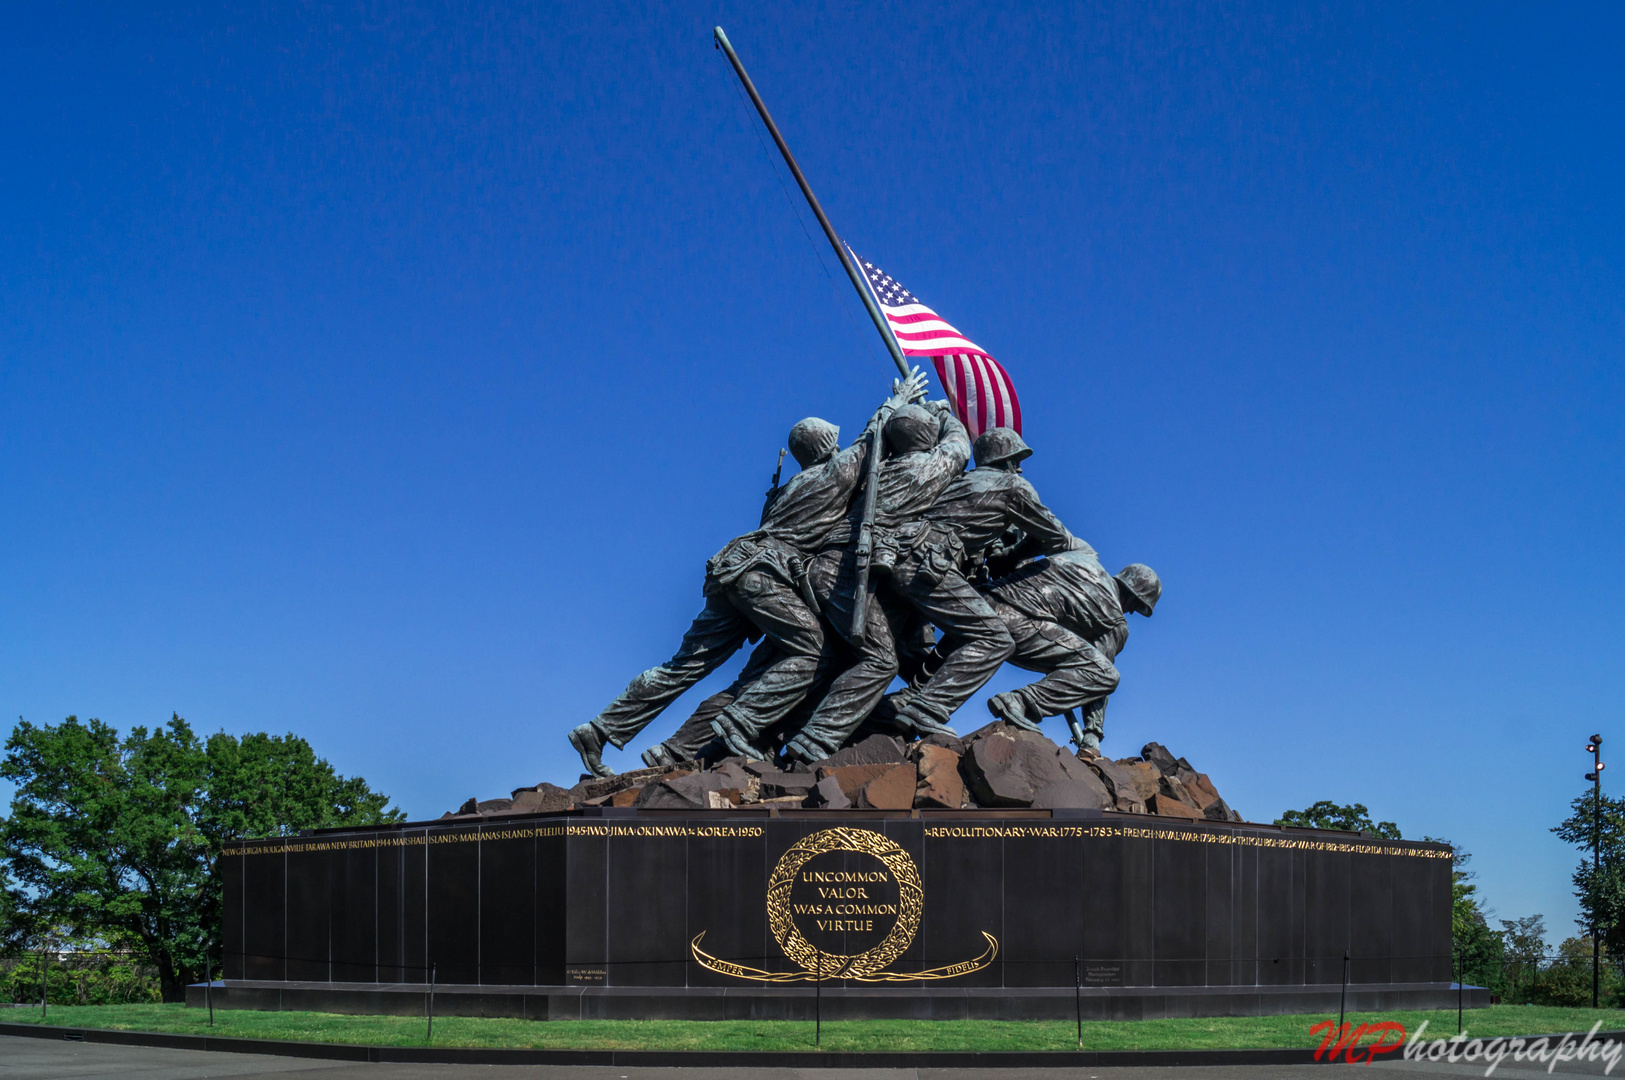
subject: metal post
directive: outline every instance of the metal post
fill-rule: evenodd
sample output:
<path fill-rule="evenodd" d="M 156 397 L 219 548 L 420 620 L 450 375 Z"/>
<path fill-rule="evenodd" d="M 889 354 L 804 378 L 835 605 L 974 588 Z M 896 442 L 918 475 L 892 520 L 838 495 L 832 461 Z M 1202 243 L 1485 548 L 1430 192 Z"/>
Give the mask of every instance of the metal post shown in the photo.
<path fill-rule="evenodd" d="M 1464 977 L 1464 957 L 1458 950 L 1457 955 L 1458 1008 L 1458 1035 L 1462 1033 L 1463 1027 Z"/>
<path fill-rule="evenodd" d="M 1346 949 L 1343 959 L 1343 968 L 1342 989 L 1340 999 L 1340 1011 L 1338 1025 L 1338 1030 L 1340 1033 L 1343 1027 L 1346 1013 L 1346 996 L 1349 979 L 1350 956 Z"/>
<path fill-rule="evenodd" d="M 434 997 L 436 974 L 436 966 L 431 965 L 431 977 L 428 994 L 428 1018 L 427 1041 L 432 1043 L 432 1031 L 434 1012 Z"/>
<path fill-rule="evenodd" d="M 902 377 L 906 380 L 910 375 L 909 366 L 888 324 L 869 293 L 857 269 L 849 257 L 759 94 L 721 27 L 714 27 L 714 39 L 718 47 L 724 52 L 768 130 L 865 307 Z"/>
<path fill-rule="evenodd" d="M 47 1011 L 48 969 L 48 956 L 46 944 L 42 942 L 41 951 L 41 1014 L 42 1022 L 46 1021 Z"/>
<path fill-rule="evenodd" d="M 1082 1040 L 1081 985 L 1080 971 L 1081 963 L 1080 957 L 1074 956 L 1074 972 L 1075 1006 L 1077 1029 L 1077 1048 L 1082 1050 Z"/>
<path fill-rule="evenodd" d="M 206 1002 L 208 1009 L 208 1022 L 210 1027 L 214 1027 L 214 1016 L 212 1004 L 212 973 L 210 969 L 210 957 L 207 948 L 205 954 L 205 988 Z"/>
<path fill-rule="evenodd" d="M 821 1047 L 821 984 L 822 968 L 821 955 L 818 948 L 814 945 L 815 963 L 815 1047 Z"/>
<path fill-rule="evenodd" d="M 1593 754 L 1594 762 L 1593 771 L 1584 777 L 1594 784 L 1593 823 L 1593 892 L 1591 934 L 1593 953 L 1593 984 L 1592 1005 L 1593 1009 L 1599 1008 L 1600 966 L 1600 929 L 1596 921 L 1595 889 L 1600 870 L 1600 776 L 1605 766 L 1600 760 L 1601 735 L 1593 734 L 1586 749 Z"/>

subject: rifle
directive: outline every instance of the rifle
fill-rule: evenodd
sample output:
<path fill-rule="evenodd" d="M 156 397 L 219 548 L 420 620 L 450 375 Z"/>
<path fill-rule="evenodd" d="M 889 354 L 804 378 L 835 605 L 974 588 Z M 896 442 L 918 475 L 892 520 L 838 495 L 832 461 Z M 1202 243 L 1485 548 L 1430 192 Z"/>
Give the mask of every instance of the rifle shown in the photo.
<path fill-rule="evenodd" d="M 778 454 L 777 464 L 771 480 L 771 488 L 766 494 L 770 498 L 776 493 L 780 486 L 780 479 L 782 472 L 782 464 L 787 451 L 782 447 Z"/>
<path fill-rule="evenodd" d="M 865 637 L 867 605 L 870 579 L 870 566 L 873 548 L 873 528 L 876 506 L 880 465 L 884 447 L 883 435 L 884 419 L 872 432 L 867 464 L 863 509 L 860 521 L 855 551 L 857 579 L 854 591 L 854 609 L 850 631 L 853 643 L 861 643 Z"/>
<path fill-rule="evenodd" d="M 1064 713 L 1065 718 L 1071 732 L 1072 742 L 1081 749 L 1083 745 L 1084 733 L 1083 729 L 1074 710 L 1069 708 Z"/>
<path fill-rule="evenodd" d="M 783 460 L 787 450 L 780 448 L 778 459 L 778 463 L 771 480 L 771 486 L 765 494 L 765 500 L 763 512 L 764 522 L 767 514 L 771 511 L 781 490 L 780 480 Z"/>

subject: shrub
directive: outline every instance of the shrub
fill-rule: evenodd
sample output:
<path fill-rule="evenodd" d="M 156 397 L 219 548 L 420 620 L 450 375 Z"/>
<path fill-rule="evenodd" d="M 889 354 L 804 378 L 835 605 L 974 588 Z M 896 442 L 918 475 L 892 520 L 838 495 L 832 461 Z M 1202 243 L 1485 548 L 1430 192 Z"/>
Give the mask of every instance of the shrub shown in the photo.
<path fill-rule="evenodd" d="M 103 950 L 88 950 L 48 958 L 46 962 L 48 1003 L 59 1005 L 95 1005 L 149 1003 L 161 1001 L 159 981 L 155 970 L 127 955 Z M 0 1000 L 25 1004 L 40 1002 L 40 953 L 19 957 L 0 976 Z"/>

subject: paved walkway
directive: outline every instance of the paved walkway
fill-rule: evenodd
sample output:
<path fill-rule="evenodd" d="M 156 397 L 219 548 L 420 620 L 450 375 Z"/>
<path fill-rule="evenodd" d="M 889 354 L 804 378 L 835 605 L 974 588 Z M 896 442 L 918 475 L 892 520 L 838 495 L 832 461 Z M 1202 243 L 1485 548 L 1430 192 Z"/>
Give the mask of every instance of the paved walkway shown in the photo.
<path fill-rule="evenodd" d="M 1170 1068 L 900 1069 L 853 1070 L 770 1068 L 706 1069 L 612 1067 L 371 1064 L 330 1062 L 308 1059 L 74 1042 L 0 1036 L 0 1080 L 90 1080 L 103 1077 L 136 1080 L 204 1080 L 210 1078 L 301 1080 L 591 1080 L 885 1080 L 1175 1080 L 1343 1080 L 1397 1072 L 1435 1076 L 1483 1077 L 1484 1066 L 1423 1065 L 1389 1061 L 1375 1066 L 1241 1066 Z M 1558 1064 L 1553 1076 L 1602 1076 L 1602 1066 L 1570 1063 Z M 1529 1080 L 1550 1075 L 1544 1070 L 1514 1069 L 1506 1062 L 1494 1072 L 1494 1078 Z"/>

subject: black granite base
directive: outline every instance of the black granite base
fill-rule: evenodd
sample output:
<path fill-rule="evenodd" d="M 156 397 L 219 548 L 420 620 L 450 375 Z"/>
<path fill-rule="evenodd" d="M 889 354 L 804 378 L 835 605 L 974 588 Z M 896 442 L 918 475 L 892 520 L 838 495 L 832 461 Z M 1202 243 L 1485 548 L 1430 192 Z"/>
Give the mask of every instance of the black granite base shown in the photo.
<path fill-rule="evenodd" d="M 1074 981 L 1082 982 L 1087 1015 L 1095 1017 L 1250 1015 L 1334 1010 L 1343 978 L 1352 984 L 1349 1008 L 1451 1007 L 1451 858 L 1447 847 L 1334 832 L 1078 811 L 656 811 L 514 817 L 483 824 L 431 822 L 246 843 L 225 852 L 225 984 L 220 991 L 227 1006 L 418 1014 L 432 972 L 439 1012 L 542 1017 L 806 1018 L 819 982 L 829 1017 L 1071 1017 Z"/>
<path fill-rule="evenodd" d="M 1072 1020 L 1080 1004 L 1085 1020 L 1128 1020 L 1173 1017 L 1257 1016 L 1338 1012 L 1343 997 L 1340 985 L 1283 987 L 1081 988 L 1075 997 L 1072 988 L 832 988 L 817 994 L 812 986 L 725 988 L 436 985 L 433 1010 L 437 1016 L 509 1017 L 536 1020 L 620 1019 L 729 1020 L 806 1020 L 893 1019 L 944 1020 Z M 426 1017 L 429 987 L 425 984 L 229 981 L 215 983 L 212 992 L 216 1008 Z M 1455 1008 L 1459 999 L 1466 1008 L 1488 1007 L 1488 990 L 1469 986 L 1459 995 L 1452 983 L 1349 985 L 1345 1005 L 1350 1012 Z M 206 1004 L 204 985 L 188 986 L 187 1004 L 197 1008 Z"/>

